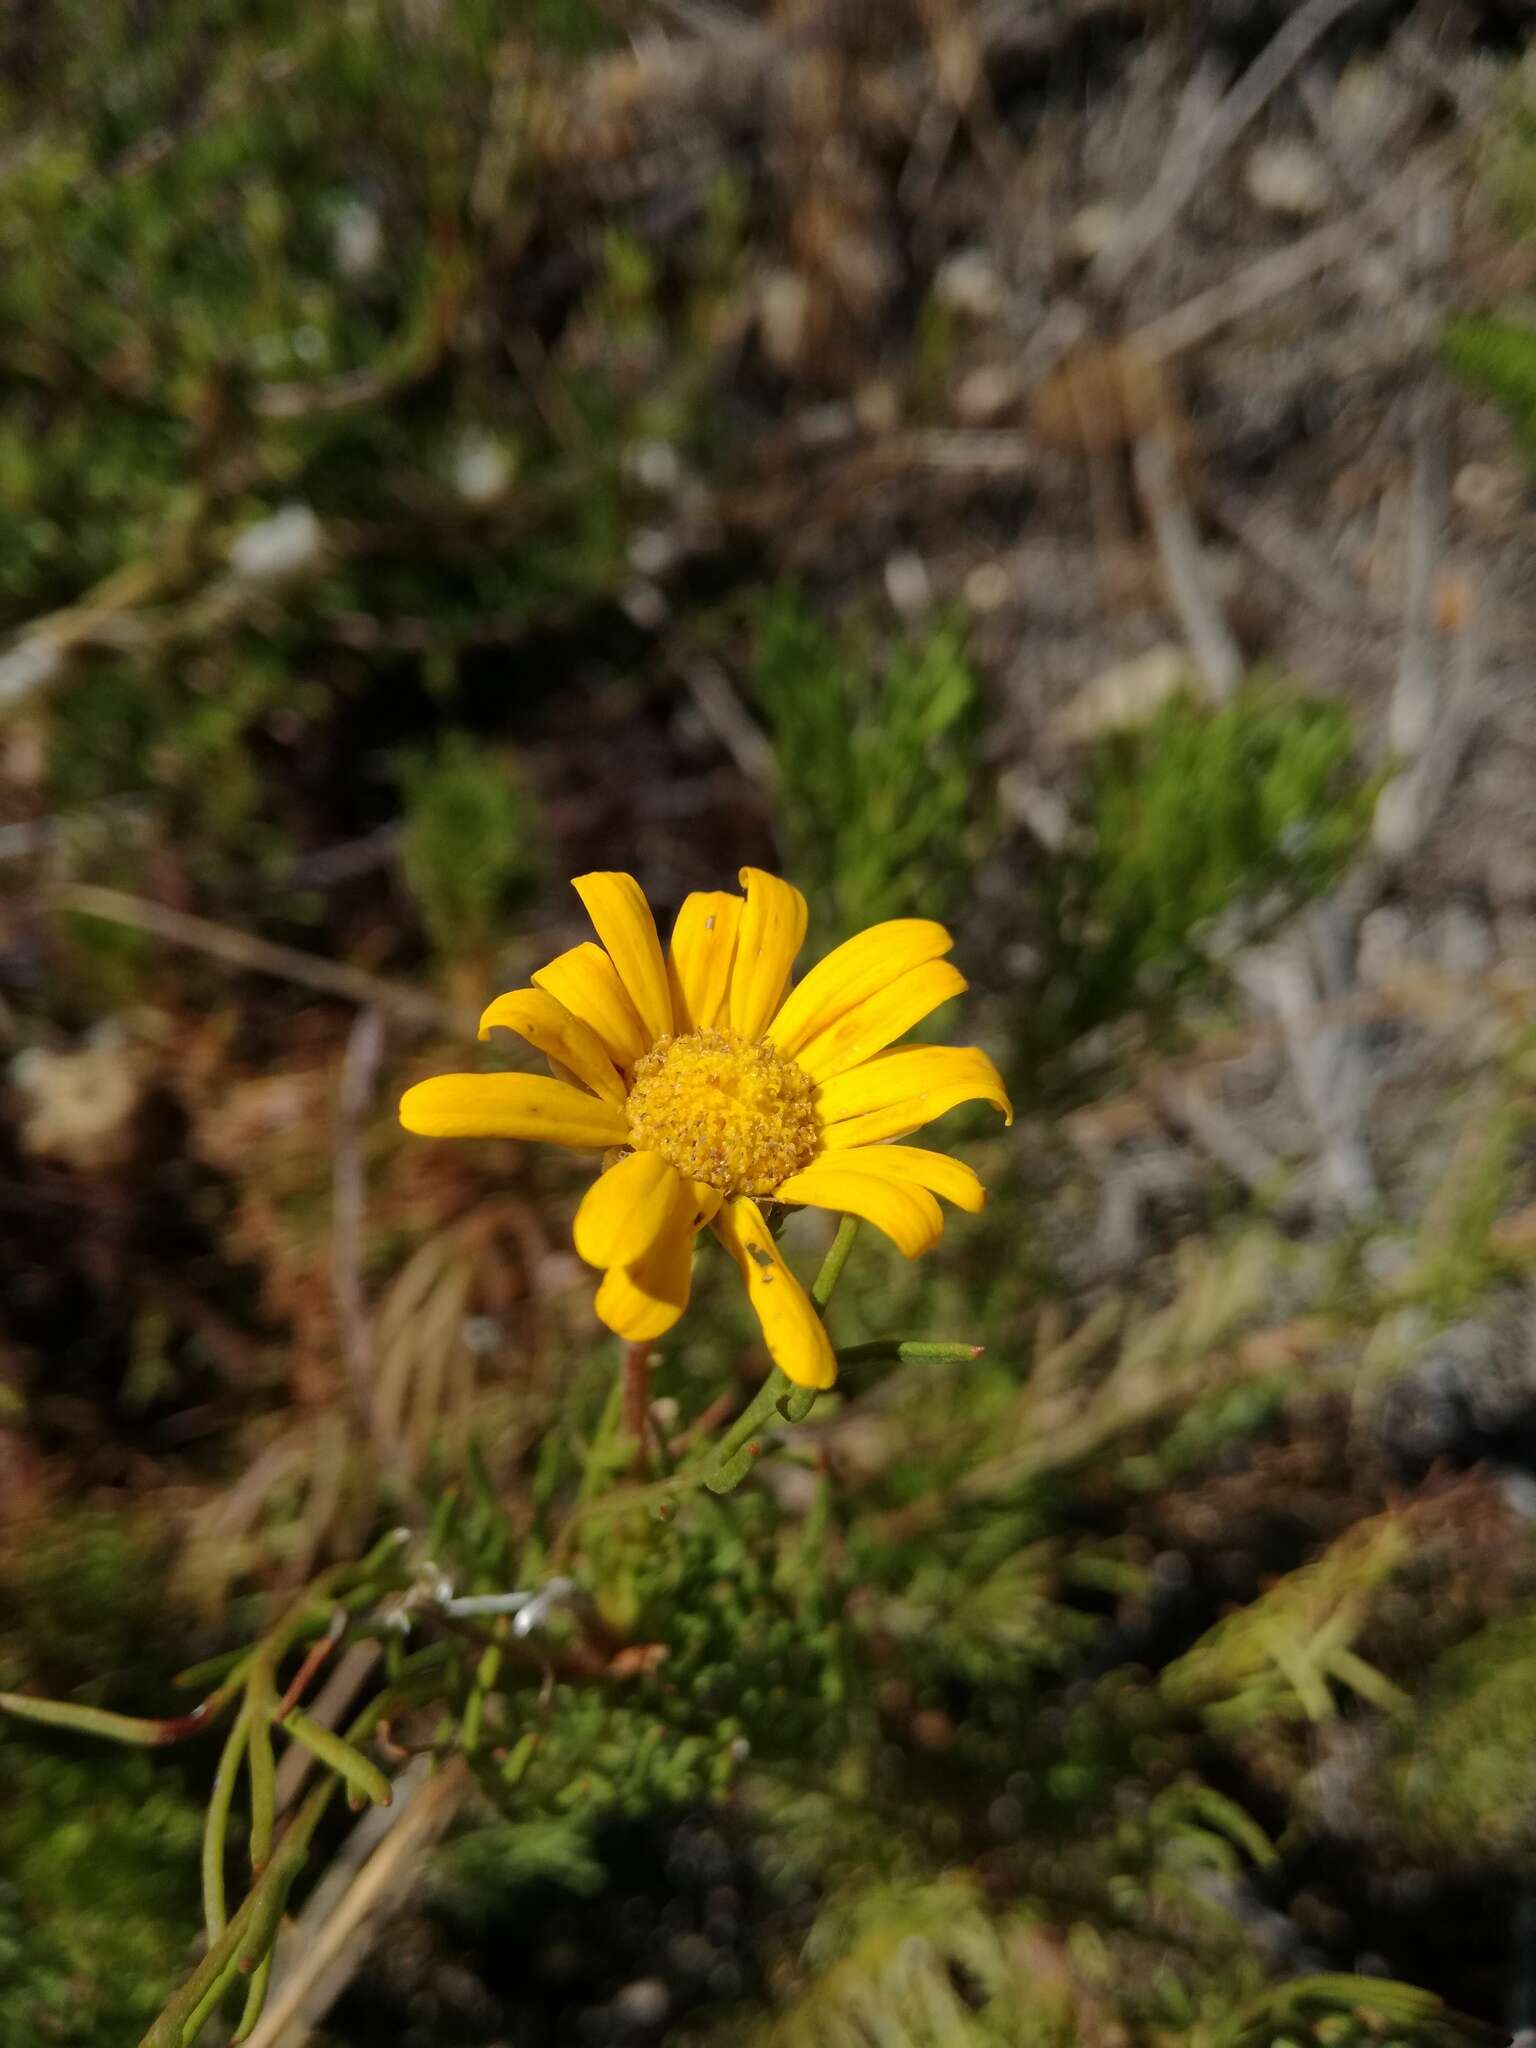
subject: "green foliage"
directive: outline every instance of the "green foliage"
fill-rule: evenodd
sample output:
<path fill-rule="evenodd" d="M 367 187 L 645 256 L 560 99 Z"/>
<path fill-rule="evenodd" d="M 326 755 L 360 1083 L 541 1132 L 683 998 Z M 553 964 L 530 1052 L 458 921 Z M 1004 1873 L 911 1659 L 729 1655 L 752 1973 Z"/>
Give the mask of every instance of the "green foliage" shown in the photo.
<path fill-rule="evenodd" d="M 1215 712 L 1179 698 L 1162 707 L 1144 729 L 1104 740 L 1091 763 L 1089 813 L 1083 841 L 1048 871 L 1045 896 L 1049 975 L 1038 1029 L 1062 1041 L 1137 1006 L 1159 1007 L 1211 975 L 1221 961 L 1334 881 L 1359 843 L 1368 818 L 1368 793 L 1352 766 L 1350 723 L 1342 706 L 1267 685 L 1250 685 Z"/>
<path fill-rule="evenodd" d="M 825 1563 L 780 1527 L 766 1500 L 742 1500 L 725 1528 L 700 1500 L 664 1526 L 646 1518 L 613 1517 L 594 1524 L 587 1554 L 592 1591 L 606 1617 L 624 1619 L 626 1635 L 655 1649 L 633 1680 L 609 1688 L 557 1683 L 544 1716 L 528 1720 L 527 1673 L 518 1673 L 501 1707 L 503 1741 L 513 1744 L 529 1727 L 537 1728 L 537 1747 L 518 1759 L 514 1779 L 488 1766 L 482 1780 L 509 1817 L 635 1815 L 720 1798 L 749 1756 L 757 1763 L 792 1762 L 818 1747 L 836 1749 L 846 1725 L 845 1637 L 825 1587 Z"/>
<path fill-rule="evenodd" d="M 196 1866 L 203 1811 L 158 1760 L 141 1754 L 63 1753 L 59 1745 L 17 1736 L 0 1730 L 0 1773 L 6 1788 L 0 1811 L 0 2033 L 8 2048 L 91 2048 L 136 2040 L 185 1966 L 197 1908 Z"/>
<path fill-rule="evenodd" d="M 1013 1517 L 992 1522 L 955 1557 L 944 1547 L 932 1545 L 900 1593 L 876 1608 L 878 1623 L 904 1650 L 909 1677 L 916 1685 L 959 1676 L 974 1684 L 1022 1688 L 1040 1674 L 1067 1667 L 1097 1632 L 1093 1618 L 1063 1602 L 1063 1559 L 1058 1545 L 1021 1542 Z"/>
<path fill-rule="evenodd" d="M 28 18 L 26 61 L 0 67 L 11 138 L 0 194 L 0 626 L 14 627 L 126 570 L 49 703 L 48 805 L 68 819 L 67 869 L 123 880 L 126 816 L 144 822 L 143 868 L 297 919 L 287 871 L 355 762 L 399 763 L 406 875 L 430 941 L 451 965 L 487 949 L 542 874 L 540 818 L 509 757 L 445 726 L 498 663 L 509 691 L 539 688 L 517 659 L 525 634 L 585 637 L 635 575 L 630 527 L 673 468 L 633 459 L 656 442 L 712 480 L 730 460 L 716 350 L 740 353 L 762 186 L 752 170 L 719 174 L 693 226 L 648 239 L 649 205 L 601 209 L 580 165 L 561 159 L 567 61 L 615 38 L 615 11 L 577 0 L 159 5 L 116 16 L 71 0 Z M 1274 1987 L 1266 1958 L 1211 1894 L 1275 1853 L 1250 1813 L 1193 1773 L 1209 1747 L 1337 1711 L 1394 1715 L 1402 1699 L 1353 1649 L 1394 1546 L 1338 1547 L 1219 1624 L 1166 1672 L 1090 1677 L 1110 1628 L 1154 1598 L 1149 1532 L 1169 1491 L 1273 1419 L 1284 1375 L 1225 1382 L 1223 1360 L 1276 1282 L 1276 1263 L 1219 1262 L 1210 1288 L 1125 1321 L 1113 1362 L 1086 1348 L 1035 1404 L 1024 1365 L 1047 1232 L 1015 1189 L 920 1273 L 882 1251 L 839 1301 L 840 1335 L 999 1333 L 985 1362 L 864 1356 L 804 1434 L 751 1414 L 739 1490 L 717 1499 L 701 1481 L 720 1438 L 638 1448 L 620 1427 L 608 1348 L 586 1359 L 530 1470 L 467 1458 L 448 1498 L 399 1510 L 426 1538 L 362 1585 L 328 1579 L 246 1689 L 273 1725 L 242 1734 L 208 1867 L 242 1883 L 222 1828 L 270 1796 L 271 1752 L 296 1733 L 317 1747 L 323 1789 L 382 1790 L 367 1724 L 349 1751 L 275 1712 L 303 1649 L 333 1622 L 386 1647 L 376 1681 L 397 1740 L 470 1759 L 480 1797 L 437 1869 L 441 1903 L 471 1941 L 492 1941 L 531 1887 L 599 1888 L 598 1823 L 732 1799 L 828 1901 L 763 2043 L 1049 2048 L 1081 2039 L 1187 2039 L 1203 2048 L 1430 2038 L 1438 2015 L 1428 1995 L 1342 1977 Z M 1226 953 L 1331 882 L 1358 843 L 1367 808 L 1338 708 L 1255 688 L 1215 714 L 1178 703 L 1093 758 L 1085 838 L 1044 879 L 1050 987 L 1026 1030 L 1063 1036 L 1206 984 Z M 784 853 L 831 941 L 881 917 L 952 912 L 986 843 L 980 692 L 954 618 L 903 635 L 825 622 L 790 585 L 758 605 L 753 689 L 778 761 Z M 28 2047 L 133 2038 L 193 1955 L 197 1817 L 168 1758 L 89 1753 L 58 1720 L 50 1734 L 0 1735 L 0 2038 Z M 52 1525 L 0 1585 L 0 1684 L 159 1713 L 187 1645 L 163 1610 L 160 1547 L 118 1517 L 84 1514 Z M 1536 1792 L 1519 1770 L 1534 1649 L 1524 1620 L 1438 1668 L 1425 1740 L 1394 1758 L 1391 1796 L 1405 1835 L 1524 1849 Z M 735 1287 L 722 1302 L 702 1264 L 697 1304 L 652 1387 L 687 1431 L 759 1340 Z M 1468 1178 L 1431 1305 L 1456 1309 L 1494 1273 L 1485 1248 L 1527 1130 L 1511 1118 Z M 1511 322 L 1460 323 L 1450 356 L 1512 408 L 1536 451 L 1536 337 Z M 293 586 L 251 593 L 228 568 L 231 541 L 287 503 L 313 507 L 324 542 Z M 438 1571 L 468 1596 L 571 1584 L 533 1633 L 445 1607 Z M 547 1414 L 546 1358 L 569 1333 L 552 1263 L 514 1399 Z M 956 354 L 953 317 L 930 299 L 916 341 L 919 406 L 938 407 Z M 523 226 L 559 242 L 546 300 L 530 311 L 513 282 Z M 99 973 L 130 987 L 139 939 L 85 926 Z M 476 190 L 501 125 L 511 166 L 489 205 Z M 263 1901 L 273 1926 L 305 1848 Z M 154 1311 L 139 1318 L 144 1371 L 156 1366 Z M 555 205 L 532 190 L 547 137 Z M 948 1867 L 986 1854 L 987 1884 Z"/>
<path fill-rule="evenodd" d="M 803 1957 L 813 1979 L 790 2008 L 751 2037 L 753 2048 L 841 2048 L 854 2041 L 877 2040 L 886 2048 L 1063 2048 L 1074 2038 L 1061 1987 L 1030 1987 L 1008 1928 L 992 1919 L 972 1881 L 956 1873 L 932 1883 L 878 1884 L 830 1902 L 810 1934 Z"/>
<path fill-rule="evenodd" d="M 505 917 L 530 896 L 542 872 L 538 815 L 534 801 L 521 785 L 514 761 L 459 731 L 450 731 L 431 755 L 404 764 L 406 808 L 403 866 L 427 932 L 438 951 L 448 960 L 475 954 L 492 943 Z"/>
<path fill-rule="evenodd" d="M 155 844 L 211 895 L 252 893 L 279 919 L 312 921 L 319 906 L 284 884 L 324 790 L 328 741 L 347 759 L 377 723 L 398 743 L 398 701 L 423 700 L 406 725 L 429 726 L 466 648 L 505 644 L 623 586 L 634 483 L 626 452 L 650 437 L 706 454 L 711 331 L 700 313 L 722 291 L 731 213 L 723 199 L 698 226 L 699 288 L 665 300 L 645 245 L 618 227 L 583 251 L 582 294 L 537 391 L 500 373 L 506 294 L 478 230 L 474 189 L 488 124 L 512 119 L 521 138 L 558 131 L 566 65 L 613 35 L 586 0 L 526 0 L 509 11 L 482 0 L 423 12 L 382 0 L 317 14 L 284 0 L 210 13 L 174 0 L 146 26 L 124 15 L 104 27 L 76 0 L 27 39 L 25 91 L 0 85 L 14 146 L 0 181 L 0 311 L 17 343 L 0 354 L 0 631 L 87 599 L 109 620 L 50 691 L 49 798 L 65 815 L 125 799 L 146 806 Z M 280 594 L 227 569 L 235 537 L 289 506 L 313 511 L 321 546 Z M 421 855 L 434 941 L 450 952 L 477 942 L 496 876 L 450 875 L 451 856 L 432 844 Z M 518 47 L 516 111 L 499 85 L 498 50 Z"/>
<path fill-rule="evenodd" d="M 1507 1273 L 1510 1263 L 1494 1242 L 1494 1230 L 1523 1171 L 1534 1110 L 1528 1097 L 1507 1101 L 1485 1120 L 1475 1149 L 1468 1147 L 1468 1157 L 1456 1160 L 1435 1205 L 1443 1211 L 1424 1232 L 1423 1255 L 1414 1274 L 1413 1293 L 1442 1322 L 1470 1312 L 1476 1303 L 1487 1300 Z"/>
<path fill-rule="evenodd" d="M 923 303 L 917 320 L 914 373 L 916 395 L 924 413 L 941 419 L 954 387 L 959 323 L 954 307 L 931 293 Z"/>
<path fill-rule="evenodd" d="M 1460 2020 L 1432 1993 L 1399 1981 L 1338 1973 L 1297 1978 L 1268 1987 L 1192 2037 L 1194 2048 L 1289 2048 L 1289 2044 L 1316 2044 L 1316 2048 L 1449 2048 L 1454 2042 L 1502 2040 L 1499 2030 Z"/>
<path fill-rule="evenodd" d="M 832 629 L 817 619 L 796 587 L 785 584 L 764 599 L 757 612 L 753 688 L 773 739 L 780 780 L 779 816 L 786 860 L 825 922 L 820 937 L 837 940 L 878 919 L 915 914 L 941 917 L 957 903 L 983 837 L 976 776 L 980 699 L 959 622 L 945 618 L 879 656 L 864 632 Z"/>
<path fill-rule="evenodd" d="M 1518 234 L 1536 233 L 1536 63 L 1528 56 L 1505 73 L 1496 107 L 1483 140 L 1481 168 L 1483 182 L 1511 229 Z"/>
<path fill-rule="evenodd" d="M 418 322 L 440 266 L 433 214 L 471 167 L 469 122 L 490 50 L 490 10 L 460 6 L 416 30 L 408 11 L 380 5 L 318 14 L 284 0 L 215 15 L 184 3 L 160 10 L 152 38 L 126 13 L 104 23 L 87 5 L 63 6 L 30 49 L 27 82 L 5 110 L 7 131 L 24 137 L 0 187 L 0 308 L 7 332 L 24 338 L 0 365 L 0 471 L 8 480 L 0 522 L 0 610 L 56 592 L 56 602 L 160 542 L 163 523 L 186 516 L 213 478 L 250 379 L 313 381 L 388 359 Z M 388 262 L 337 261 L 339 225 L 361 189 L 371 194 Z M 270 459 L 299 432 L 285 423 L 263 436 Z M 46 128 L 34 126 L 38 107 L 56 110 Z"/>
<path fill-rule="evenodd" d="M 577 1895 L 592 1895 L 602 1890 L 607 1874 L 592 1852 L 589 1829 L 582 1820 L 564 1816 L 518 1822 L 494 1820 L 468 1830 L 451 1841 L 438 1858 L 434 1877 L 441 1905 L 469 1932 L 484 1936 L 505 1923 L 517 1892 L 547 1881 Z"/>
<path fill-rule="evenodd" d="M 1529 1853 L 1536 1840 L 1536 1614 L 1524 1612 L 1494 1623 L 1443 1655 L 1429 1673 L 1415 1721 L 1404 1733 L 1385 1780 L 1394 1818 L 1410 1845 L 1430 1855 L 1495 1861 Z"/>
<path fill-rule="evenodd" d="M 1357 1524 L 1316 1561 L 1282 1578 L 1257 1600 L 1222 1619 L 1161 1675 L 1161 1689 L 1168 1702 L 1183 1710 L 1197 1709 L 1214 1731 L 1234 1736 L 1276 1717 L 1327 1720 L 1335 1711 L 1334 1687 L 1346 1689 L 1391 1712 L 1407 1705 L 1405 1697 L 1353 1651 L 1372 1593 L 1402 1565 L 1411 1550 L 1411 1537 L 1399 1519 L 1386 1516 Z"/>
<path fill-rule="evenodd" d="M 123 1705 L 162 1685 L 176 1635 L 175 1617 L 167 1614 L 163 1585 L 168 1549 L 143 1522 L 111 1509 L 86 1506 L 72 1512 L 55 1510 L 19 1549 L 0 1583 L 0 1682 L 11 1687 L 24 1680 L 98 1704 Z"/>
<path fill-rule="evenodd" d="M 1467 311 L 1454 314 L 1445 325 L 1440 346 L 1448 366 L 1464 383 L 1497 403 L 1508 416 L 1528 466 L 1536 466 L 1536 327 L 1524 302 L 1503 311 Z M 1509 69 L 1484 141 L 1480 169 L 1483 186 L 1514 236 L 1527 239 L 1536 233 L 1536 64 L 1530 58 Z"/>
<path fill-rule="evenodd" d="M 125 887 L 170 837 L 182 847 L 186 869 L 205 889 L 250 888 L 254 880 L 292 916 L 303 910 L 298 892 L 285 885 L 297 850 L 288 822 L 289 800 L 276 798 L 262 763 L 276 722 L 295 744 L 332 711 L 324 691 L 294 679 L 289 666 L 291 648 L 245 632 L 222 641 L 217 658 L 201 647 L 152 659 L 87 659 L 58 696 L 51 721 L 48 761 L 49 792 L 56 809 L 74 819 L 68 846 L 72 873 Z M 95 927 L 86 938 L 93 952 L 122 946 L 121 936 Z"/>
<path fill-rule="evenodd" d="M 1441 342 L 1448 365 L 1464 382 L 1497 402 L 1509 417 L 1528 464 L 1536 465 L 1536 326 L 1518 319 L 1488 315 L 1464 315 L 1448 322 Z"/>
<path fill-rule="evenodd" d="M 904 1876 L 834 1891 L 803 1947 L 792 2000 L 751 2038 L 755 2048 L 830 2048 L 871 2039 L 894 2048 L 1046 2048 L 1106 2037 L 1189 2041 L 1196 2048 L 1274 2048 L 1283 2043 L 1362 2048 L 1375 2041 L 1401 2048 L 1475 2038 L 1432 1993 L 1386 1979 L 1324 1974 L 1271 1984 L 1237 1921 L 1209 1901 L 1209 1876 L 1234 1877 L 1244 1860 L 1272 1861 L 1273 1851 L 1240 1808 L 1197 1784 L 1180 1781 L 1153 1798 L 1139 1821 L 1126 1812 L 1083 1846 L 1075 1874 L 1080 1885 L 1096 1847 L 1113 1846 L 1121 1873 L 1096 1911 L 1060 1927 L 1038 1912 L 990 1907 L 973 1881 L 956 1871 L 928 1881 Z M 1146 1864 L 1133 1880 L 1126 1868 L 1140 1857 Z"/>
<path fill-rule="evenodd" d="M 540 45 L 572 58 L 591 56 L 612 41 L 613 24 L 600 5 L 590 4 L 590 0 L 519 0 L 519 10 L 526 18 L 529 31 Z"/>

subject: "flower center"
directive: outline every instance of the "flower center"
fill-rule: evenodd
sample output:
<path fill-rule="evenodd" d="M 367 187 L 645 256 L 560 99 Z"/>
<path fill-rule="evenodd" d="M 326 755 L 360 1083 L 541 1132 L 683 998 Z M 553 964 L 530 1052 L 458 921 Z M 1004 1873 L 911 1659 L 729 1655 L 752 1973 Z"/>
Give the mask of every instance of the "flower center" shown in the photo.
<path fill-rule="evenodd" d="M 765 1043 L 750 1043 L 733 1033 L 707 1030 L 676 1037 L 664 1036 L 638 1061 L 626 1109 L 634 1149 L 657 1151 L 685 1176 L 730 1194 L 766 1195 L 809 1162 L 820 1146 L 820 1120 L 812 1102 L 814 1083 L 800 1068 Z"/>

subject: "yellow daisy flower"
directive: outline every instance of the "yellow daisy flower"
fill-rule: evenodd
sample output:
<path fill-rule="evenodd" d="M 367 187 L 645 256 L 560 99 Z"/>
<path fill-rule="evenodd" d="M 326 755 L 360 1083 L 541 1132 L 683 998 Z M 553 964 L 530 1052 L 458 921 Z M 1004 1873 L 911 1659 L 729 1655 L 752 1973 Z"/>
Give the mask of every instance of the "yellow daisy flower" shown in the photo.
<path fill-rule="evenodd" d="M 817 1207 L 870 1221 L 912 1257 L 933 1246 L 943 1230 L 937 1195 L 975 1213 L 986 1193 L 970 1167 L 936 1152 L 893 1142 L 964 1101 L 987 1100 L 1011 1120 L 1011 1107 L 995 1064 L 979 1049 L 893 1043 L 968 983 L 945 958 L 953 942 L 941 924 L 916 918 L 882 922 L 837 947 L 791 988 L 791 970 L 808 922 L 801 892 L 771 874 L 743 868 L 743 895 L 700 891 L 685 898 L 664 955 L 645 895 L 627 873 L 592 872 L 573 881 L 602 944 L 578 944 L 533 975 L 533 986 L 498 997 L 481 1017 L 480 1038 L 500 1025 L 516 1031 L 548 1057 L 555 1079 L 519 1073 L 447 1075 L 411 1087 L 400 1102 L 401 1123 L 420 1136 L 536 1139 L 608 1155 L 574 1218 L 576 1251 L 604 1274 L 595 1298 L 599 1318 L 622 1339 L 647 1343 L 671 1328 L 688 1304 L 694 1235 L 708 1224 L 737 1264 L 773 1359 L 794 1383 L 824 1389 L 835 1379 L 835 1357 L 818 1313 L 782 1258 L 758 1204 L 765 1201 Z"/>

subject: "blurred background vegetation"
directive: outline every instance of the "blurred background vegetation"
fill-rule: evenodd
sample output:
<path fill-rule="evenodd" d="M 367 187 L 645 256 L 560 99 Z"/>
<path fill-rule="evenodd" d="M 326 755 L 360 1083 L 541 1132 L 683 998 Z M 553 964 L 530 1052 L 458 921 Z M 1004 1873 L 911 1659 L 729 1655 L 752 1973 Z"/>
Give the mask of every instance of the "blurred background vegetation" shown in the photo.
<path fill-rule="evenodd" d="M 1536 2025 L 1536 1397 L 1530 1269 L 1536 1246 L 1536 701 L 1529 688 L 1536 384 L 1536 89 L 1519 5 L 762 0 L 154 0 L 114 9 L 47 0 L 0 25 L 0 999 L 8 1112 L 0 1128 L 0 1687 L 133 1714 L 178 1712 L 172 1675 L 248 1640 L 298 1587 L 398 1524 L 470 1594 L 573 1578 L 606 1663 L 465 1665 L 467 1779 L 432 1827 L 410 1762 L 393 1832 L 333 1815 L 299 1890 L 278 1989 L 340 1924 L 326 1871 L 403 1840 L 382 1911 L 262 2048 L 753 2042 L 779 2048 L 1435 2043 Z M 947 919 L 973 990 L 964 1023 L 1008 1073 L 1020 1121 L 948 1120 L 994 1193 L 919 1269 L 865 1240 L 835 1305 L 836 1338 L 975 1338 L 974 1365 L 859 1363 L 736 1495 L 593 1513 L 633 1454 L 614 1428 L 615 1359 L 568 1243 L 574 1176 L 531 1150 L 406 1142 L 392 1104 L 410 1080 L 468 1063 L 479 1006 L 582 932 L 565 876 L 630 869 L 662 912 L 750 860 L 801 884 L 818 946 L 893 914 Z M 198 1845 L 216 1760 L 206 1739 L 148 1755 L 0 1721 L 0 2031 L 8 2048 L 133 2043 L 198 1955 Z M 729 1425 L 764 1371 L 744 1305 L 705 1252 L 694 1309 L 661 1350 L 654 1417 L 680 1451 Z M 390 1731 L 392 1765 L 448 1745 L 431 1721 Z"/>

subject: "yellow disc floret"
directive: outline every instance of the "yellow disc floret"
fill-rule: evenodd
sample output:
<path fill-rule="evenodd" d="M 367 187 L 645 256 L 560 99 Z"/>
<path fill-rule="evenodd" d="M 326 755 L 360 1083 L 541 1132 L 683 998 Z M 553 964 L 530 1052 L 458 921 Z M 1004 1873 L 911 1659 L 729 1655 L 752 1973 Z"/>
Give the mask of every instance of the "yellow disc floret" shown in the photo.
<path fill-rule="evenodd" d="M 638 1062 L 625 1109 L 635 1150 L 659 1152 L 685 1176 L 730 1194 L 769 1195 L 785 1179 L 805 1167 L 820 1147 L 820 1120 L 812 1101 L 814 1083 L 798 1066 L 766 1043 L 751 1043 L 730 1032 L 706 1030 L 676 1037 L 664 1036 Z"/>

